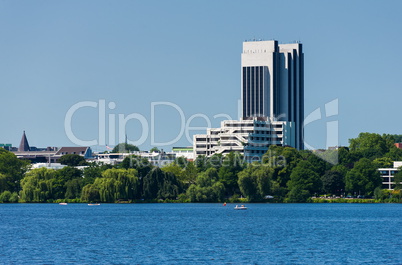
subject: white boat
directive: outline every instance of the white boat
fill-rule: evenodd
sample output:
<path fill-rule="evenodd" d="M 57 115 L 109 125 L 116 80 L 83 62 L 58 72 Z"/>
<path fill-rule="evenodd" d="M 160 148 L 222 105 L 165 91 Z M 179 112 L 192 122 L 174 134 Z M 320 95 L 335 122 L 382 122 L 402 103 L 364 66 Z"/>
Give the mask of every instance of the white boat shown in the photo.
<path fill-rule="evenodd" d="M 66 203 L 59 203 L 59 205 L 69 205 Z"/>
<path fill-rule="evenodd" d="M 99 206 L 100 204 L 101 203 L 98 203 L 94 204 L 88 204 L 88 206 Z"/>
<path fill-rule="evenodd" d="M 239 206 L 237 205 L 233 208 L 236 210 L 247 210 L 247 207 L 243 205 Z"/>

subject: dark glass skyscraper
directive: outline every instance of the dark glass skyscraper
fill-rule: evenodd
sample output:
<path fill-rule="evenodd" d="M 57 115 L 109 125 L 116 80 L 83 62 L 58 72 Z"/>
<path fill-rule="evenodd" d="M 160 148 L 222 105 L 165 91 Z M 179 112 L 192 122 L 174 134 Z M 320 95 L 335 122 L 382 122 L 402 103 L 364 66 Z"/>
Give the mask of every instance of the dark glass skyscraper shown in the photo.
<path fill-rule="evenodd" d="M 291 145 L 299 149 L 303 149 L 304 92 L 304 58 L 301 43 L 285 44 L 280 44 L 276 41 L 249 41 L 243 43 L 242 62 L 242 119 L 247 120 L 254 119 L 272 121 L 285 121 L 289 122 L 293 128 L 291 136 Z"/>

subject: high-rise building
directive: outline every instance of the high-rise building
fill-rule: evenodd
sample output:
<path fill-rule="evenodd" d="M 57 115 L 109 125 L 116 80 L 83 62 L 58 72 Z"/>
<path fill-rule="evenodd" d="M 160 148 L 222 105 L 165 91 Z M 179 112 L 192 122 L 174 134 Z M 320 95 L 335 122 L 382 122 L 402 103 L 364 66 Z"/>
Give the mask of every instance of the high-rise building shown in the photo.
<path fill-rule="evenodd" d="M 287 44 L 280 44 L 276 41 L 250 41 L 243 43 L 243 51 L 241 56 L 242 74 L 242 119 L 247 120 L 247 119 L 260 118 L 273 121 L 283 121 L 294 122 L 295 130 L 295 147 L 299 149 L 303 149 L 303 127 L 302 125 L 304 117 L 304 57 L 301 43 Z"/>
<path fill-rule="evenodd" d="M 251 161 L 262 157 L 270 145 L 290 146 L 299 149 L 303 149 L 304 91 L 304 57 L 301 43 L 279 44 L 275 41 L 247 41 L 243 43 L 243 50 L 241 56 L 241 84 L 242 116 L 240 121 L 223 121 L 220 129 L 207 129 L 207 134 L 193 136 L 194 156 L 203 155 L 209 156 L 217 153 L 225 154 L 233 151 L 238 151 L 244 154 L 247 160 Z"/>

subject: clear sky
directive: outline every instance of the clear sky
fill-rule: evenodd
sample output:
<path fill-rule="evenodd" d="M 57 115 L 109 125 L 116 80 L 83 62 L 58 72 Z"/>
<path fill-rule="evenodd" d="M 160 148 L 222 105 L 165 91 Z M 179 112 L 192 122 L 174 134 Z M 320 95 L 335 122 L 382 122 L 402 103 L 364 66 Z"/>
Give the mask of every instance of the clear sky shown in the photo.
<path fill-rule="evenodd" d="M 305 130 L 306 142 L 315 148 L 326 148 L 327 121 L 339 121 L 339 145 L 348 145 L 348 139 L 356 137 L 360 132 L 402 134 L 400 122 L 402 91 L 402 54 L 400 47 L 402 40 L 402 1 L 197 1 L 37 1 L 0 1 L 0 89 L 1 93 L 0 116 L 0 143 L 11 143 L 17 147 L 24 129 L 31 146 L 73 146 L 77 144 L 66 132 L 66 120 L 76 139 L 97 141 L 95 151 L 105 150 L 105 144 L 112 146 L 119 141 L 118 137 L 127 133 L 128 139 L 140 143 L 141 150 L 149 150 L 154 142 L 159 147 L 170 150 L 172 146 L 186 146 L 191 145 L 181 128 L 183 121 L 192 126 L 207 126 L 206 117 L 213 127 L 218 127 L 223 117 L 213 117 L 222 113 L 237 120 L 237 107 L 240 96 L 240 58 L 243 41 L 247 39 L 275 39 L 282 43 L 301 41 L 305 55 L 305 116 L 319 108 L 324 111 L 326 103 L 338 98 L 338 115 L 328 117 L 322 112 L 323 118 L 306 126 Z M 189 135 L 200 133 L 206 130 L 189 131 Z M 127 118 L 126 125 L 119 128 L 119 117 L 122 125 Z M 104 115 L 99 112 L 105 102 Z M 68 113 L 73 114 L 69 123 Z"/>

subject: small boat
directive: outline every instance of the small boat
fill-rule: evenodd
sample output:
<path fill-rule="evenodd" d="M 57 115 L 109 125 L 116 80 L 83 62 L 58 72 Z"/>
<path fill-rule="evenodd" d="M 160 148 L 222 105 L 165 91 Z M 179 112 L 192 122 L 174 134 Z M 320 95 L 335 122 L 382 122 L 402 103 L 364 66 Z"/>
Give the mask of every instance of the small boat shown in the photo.
<path fill-rule="evenodd" d="M 247 207 L 243 205 L 239 206 L 237 205 L 233 208 L 236 210 L 247 210 Z"/>
<path fill-rule="evenodd" d="M 94 204 L 88 204 L 88 206 L 99 206 L 100 204 L 101 203 L 98 203 Z"/>
<path fill-rule="evenodd" d="M 59 203 L 59 205 L 69 205 L 66 203 Z"/>

